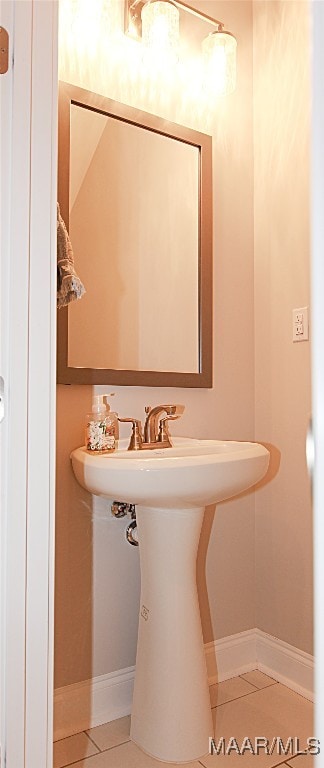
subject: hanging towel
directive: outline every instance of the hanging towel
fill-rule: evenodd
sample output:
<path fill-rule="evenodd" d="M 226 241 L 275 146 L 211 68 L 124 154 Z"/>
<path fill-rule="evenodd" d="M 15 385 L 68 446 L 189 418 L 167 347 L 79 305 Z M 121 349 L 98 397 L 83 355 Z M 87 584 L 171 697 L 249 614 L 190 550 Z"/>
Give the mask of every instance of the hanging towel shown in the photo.
<path fill-rule="evenodd" d="M 59 205 L 57 202 L 57 307 L 60 308 L 65 306 L 72 301 L 81 298 L 85 291 L 83 284 L 75 272 L 73 251 L 70 239 L 64 222 L 60 213 Z"/>

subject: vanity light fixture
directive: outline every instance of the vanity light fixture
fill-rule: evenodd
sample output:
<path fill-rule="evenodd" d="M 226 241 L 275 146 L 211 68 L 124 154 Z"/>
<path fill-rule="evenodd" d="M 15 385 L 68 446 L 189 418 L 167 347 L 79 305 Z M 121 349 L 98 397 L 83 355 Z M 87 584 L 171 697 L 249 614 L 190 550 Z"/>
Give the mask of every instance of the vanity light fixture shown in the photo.
<path fill-rule="evenodd" d="M 142 28 L 142 38 L 144 45 L 156 51 L 161 51 L 165 53 L 172 53 L 177 54 L 179 42 L 179 11 L 175 4 L 172 0 L 155 0 L 152 2 L 146 2 L 143 6 L 141 14 Z"/>
<path fill-rule="evenodd" d="M 233 34 L 225 30 L 222 22 L 190 6 L 181 0 L 125 0 L 125 33 L 137 40 L 142 40 L 145 45 L 156 51 L 177 52 L 179 41 L 179 10 L 184 11 L 216 27 L 202 42 L 202 49 L 204 64 L 204 79 L 209 91 L 218 94 L 228 94 L 234 91 L 236 86 L 236 53 L 237 41 Z"/>

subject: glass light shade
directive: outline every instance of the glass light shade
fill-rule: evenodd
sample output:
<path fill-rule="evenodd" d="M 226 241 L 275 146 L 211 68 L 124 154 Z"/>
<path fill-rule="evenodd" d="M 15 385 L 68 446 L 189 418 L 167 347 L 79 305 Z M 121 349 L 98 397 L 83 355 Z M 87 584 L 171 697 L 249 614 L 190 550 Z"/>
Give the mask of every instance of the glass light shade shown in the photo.
<path fill-rule="evenodd" d="M 145 45 L 157 52 L 173 53 L 177 53 L 179 41 L 179 12 L 176 6 L 169 0 L 149 0 L 143 7 L 141 12 L 142 24 L 142 38 Z"/>
<path fill-rule="evenodd" d="M 218 95 L 228 94 L 234 91 L 236 86 L 236 54 L 237 42 L 235 38 L 231 33 L 221 30 L 210 33 L 203 41 L 202 46 L 205 63 L 205 76 L 208 89 Z"/>

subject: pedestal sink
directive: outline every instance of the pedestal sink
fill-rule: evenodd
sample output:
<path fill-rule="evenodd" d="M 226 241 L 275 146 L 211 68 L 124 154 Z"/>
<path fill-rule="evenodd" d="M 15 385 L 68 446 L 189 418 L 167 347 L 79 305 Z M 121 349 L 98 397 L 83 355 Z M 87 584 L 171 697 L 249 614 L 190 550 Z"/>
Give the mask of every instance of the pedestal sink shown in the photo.
<path fill-rule="evenodd" d="M 124 442 L 120 441 L 118 450 L 110 455 L 91 455 L 83 448 L 76 449 L 71 455 L 73 469 L 78 482 L 93 494 L 136 504 L 138 532 L 140 547 L 141 581 L 140 615 L 133 705 L 131 723 L 131 738 L 147 753 L 160 760 L 172 762 L 190 762 L 206 754 L 213 731 L 203 642 L 196 584 L 196 555 L 205 506 L 231 497 L 250 487 L 263 477 L 268 468 L 269 452 L 257 443 L 173 438 L 173 447 L 153 450 L 127 451 Z"/>

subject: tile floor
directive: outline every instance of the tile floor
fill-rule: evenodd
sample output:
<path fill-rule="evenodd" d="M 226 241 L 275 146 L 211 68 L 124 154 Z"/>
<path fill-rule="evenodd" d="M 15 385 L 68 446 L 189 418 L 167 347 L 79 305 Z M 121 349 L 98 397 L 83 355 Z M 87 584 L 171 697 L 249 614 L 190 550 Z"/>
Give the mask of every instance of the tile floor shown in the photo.
<path fill-rule="evenodd" d="M 235 737 L 240 747 L 244 738 L 248 736 L 253 745 L 255 736 L 264 736 L 271 741 L 274 736 L 280 737 L 285 746 L 289 737 L 299 737 L 301 750 L 305 746 L 307 737 L 313 737 L 312 706 L 310 702 L 261 672 L 256 670 L 210 687 L 211 702 L 215 729 L 214 740 L 217 745 L 220 738 L 224 737 L 227 746 L 230 737 Z M 159 768 L 164 764 L 143 753 L 129 738 L 130 716 L 122 718 L 61 740 L 54 743 L 54 768 L 64 768 L 69 765 L 75 768 Z M 182 764 L 183 768 L 235 768 L 243 767 L 250 768 L 273 768 L 279 766 L 294 768 L 314 768 L 317 760 L 309 755 L 277 754 L 267 755 L 263 749 L 257 757 L 247 751 L 243 756 L 232 752 L 228 755 L 209 755 L 193 762 Z M 177 765 L 169 762 L 169 766 Z"/>

